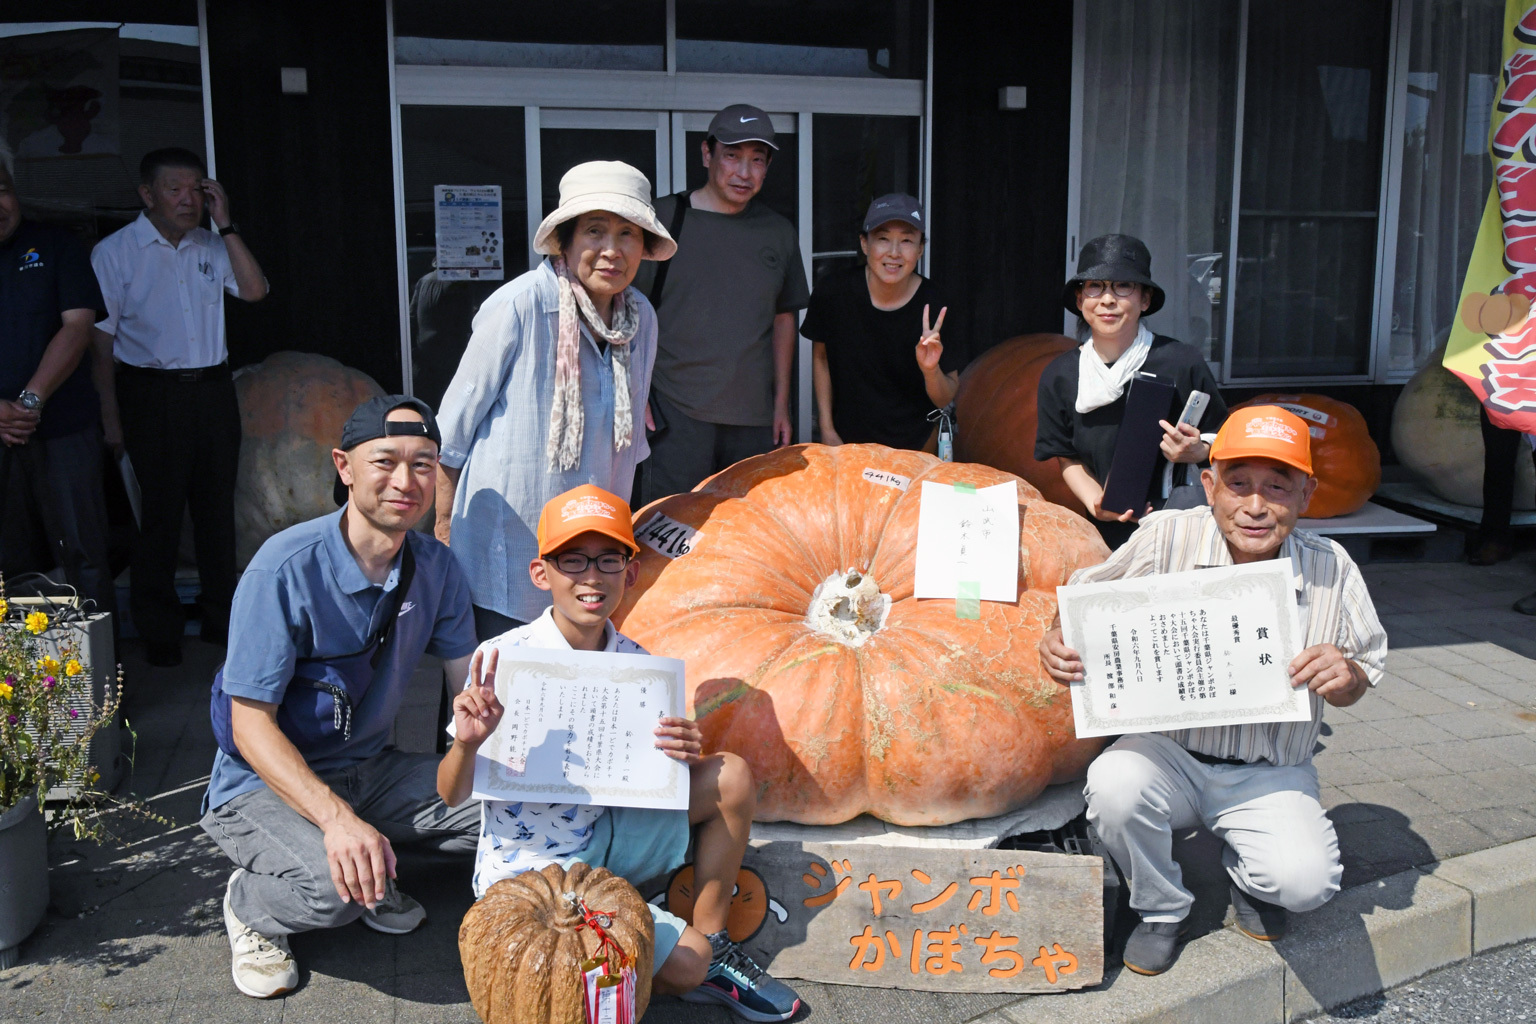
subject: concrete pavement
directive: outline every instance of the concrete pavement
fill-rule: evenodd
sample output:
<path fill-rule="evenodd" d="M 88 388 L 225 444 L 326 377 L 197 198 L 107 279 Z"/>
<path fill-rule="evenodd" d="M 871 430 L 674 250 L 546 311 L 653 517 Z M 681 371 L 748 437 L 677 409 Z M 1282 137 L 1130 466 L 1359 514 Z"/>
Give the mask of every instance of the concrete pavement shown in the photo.
<path fill-rule="evenodd" d="M 1529 554 L 1490 569 L 1443 563 L 1370 565 L 1364 571 L 1392 641 L 1388 680 L 1352 710 L 1330 710 L 1317 761 L 1327 806 L 1339 829 L 1348 892 L 1298 924 L 1294 935 L 1273 950 L 1220 927 L 1226 883 L 1210 866 L 1212 841 L 1196 834 L 1180 844 L 1198 893 L 1197 933 L 1174 970 L 1155 980 L 1112 971 L 1098 990 L 1063 997 L 956 996 L 799 984 L 809 1006 L 801 1020 L 1013 1024 L 1039 1020 L 1284 1020 L 1315 1013 L 1519 937 L 1520 926 L 1535 924 L 1536 845 L 1507 845 L 1536 836 L 1536 622 L 1507 610 L 1515 598 L 1536 588 L 1536 555 Z M 177 670 L 152 670 L 126 652 L 137 753 L 128 786 L 176 821 L 171 829 L 117 821 L 122 840 L 103 849 L 55 840 L 50 916 L 25 945 L 20 966 L 0 973 L 0 1021 L 359 1020 L 472 1021 L 456 952 L 457 923 L 470 902 L 466 868 L 425 860 L 402 860 L 402 886 L 428 906 L 430 922 L 415 935 L 390 939 L 357 926 L 295 938 L 305 986 L 284 999 L 262 1004 L 234 992 L 218 904 L 229 866 L 196 825 L 198 802 L 214 749 L 206 720 L 208 681 L 222 652 L 189 638 L 187 662 Z M 397 726 L 401 746 L 426 750 L 435 727 L 435 689 L 425 674 Z M 727 1011 L 664 999 L 654 1003 L 647 1022 L 725 1022 Z"/>

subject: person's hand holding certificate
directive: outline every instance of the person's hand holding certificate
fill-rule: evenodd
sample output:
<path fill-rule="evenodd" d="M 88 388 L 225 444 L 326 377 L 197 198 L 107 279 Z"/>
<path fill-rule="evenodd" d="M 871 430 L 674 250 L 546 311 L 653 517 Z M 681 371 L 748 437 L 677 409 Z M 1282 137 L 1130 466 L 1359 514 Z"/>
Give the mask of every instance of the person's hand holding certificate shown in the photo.
<path fill-rule="evenodd" d="M 1295 685 L 1289 667 L 1303 647 L 1290 560 L 1273 561 L 1057 588 L 1064 646 L 1079 653 L 1083 678 L 1071 684 L 1076 733 L 1085 737 L 1251 723 L 1308 720 L 1312 713 L 1307 685 Z"/>

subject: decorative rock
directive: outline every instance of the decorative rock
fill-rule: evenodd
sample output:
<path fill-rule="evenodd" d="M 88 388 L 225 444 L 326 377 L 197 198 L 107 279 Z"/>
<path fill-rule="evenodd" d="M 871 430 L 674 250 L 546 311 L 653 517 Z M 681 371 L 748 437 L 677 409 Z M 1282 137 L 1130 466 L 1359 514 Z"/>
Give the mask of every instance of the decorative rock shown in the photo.
<path fill-rule="evenodd" d="M 1477 399 L 1468 387 L 1441 364 L 1445 348 L 1438 349 L 1406 385 L 1394 408 L 1392 427 L 1392 446 L 1399 461 L 1415 473 L 1431 492 L 1449 502 L 1481 508 L 1484 454 Z M 1536 482 L 1531 459 L 1522 452 L 1511 469 L 1515 474 L 1514 508 L 1521 511 L 1536 508 Z"/>
<path fill-rule="evenodd" d="M 235 502 L 237 564 L 243 568 L 266 539 L 285 528 L 334 511 L 333 484 L 335 473 L 331 455 L 347 419 L 360 403 L 385 392 L 371 377 L 330 358 L 314 354 L 284 351 L 272 354 L 262 363 L 239 370 L 234 379 L 241 412 L 242 436 Z"/>

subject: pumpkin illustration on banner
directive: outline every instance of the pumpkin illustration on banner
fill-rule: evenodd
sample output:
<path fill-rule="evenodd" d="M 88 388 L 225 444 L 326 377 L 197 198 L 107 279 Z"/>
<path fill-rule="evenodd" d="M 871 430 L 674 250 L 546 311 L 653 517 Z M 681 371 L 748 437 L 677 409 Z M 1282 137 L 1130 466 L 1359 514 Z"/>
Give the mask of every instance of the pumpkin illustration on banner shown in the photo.
<path fill-rule="evenodd" d="M 974 360 L 962 373 L 956 397 L 955 460 L 984 464 L 1021 477 L 1036 487 L 1046 499 L 1075 512 L 1082 506 L 1063 480 L 1057 458 L 1039 462 L 1033 456 L 1038 424 L 1037 401 L 1040 376 L 1047 365 L 1063 352 L 1077 348 L 1078 342 L 1059 334 L 1031 334 L 1011 338 L 995 346 Z"/>
<path fill-rule="evenodd" d="M 866 812 L 899 825 L 931 825 L 1002 814 L 1027 804 L 1047 785 L 1080 777 L 1102 741 L 1076 739 L 1069 692 L 1044 674 L 1036 645 L 1056 614 L 1055 590 L 1078 568 L 1103 562 L 1109 552 L 1092 526 L 1008 473 L 872 444 L 792 446 L 739 462 L 687 493 L 653 503 L 635 514 L 642 569 L 614 620 L 650 652 L 686 661 L 690 712 L 699 722 L 708 751 L 731 750 L 750 762 L 758 786 L 758 819 L 837 824 Z M 993 485 L 1016 480 L 1019 500 L 1018 597 L 1014 603 L 982 601 L 979 619 L 958 618 L 955 600 L 913 598 L 921 482 Z"/>
<path fill-rule="evenodd" d="M 1368 432 L 1364 418 L 1354 406 L 1341 401 L 1316 394 L 1264 394 L 1234 408 L 1243 408 L 1256 405 L 1279 405 L 1306 421 L 1309 427 L 1313 471 L 1319 483 L 1303 516 L 1316 519 L 1347 515 L 1359 510 L 1375 492 L 1381 481 L 1381 462 L 1379 450 Z"/>
<path fill-rule="evenodd" d="M 496 882 L 467 912 L 459 929 L 459 950 L 472 1006 L 486 1024 L 525 1024 L 536 1021 L 551 1024 L 585 1024 L 581 962 L 597 952 L 601 940 L 584 923 L 570 895 L 577 897 L 602 920 L 607 918 L 606 933 L 631 959 L 636 974 L 635 1019 L 642 1017 L 650 999 L 655 938 L 653 919 L 642 897 L 628 882 L 605 869 L 576 863 L 568 871 L 555 864 Z"/>

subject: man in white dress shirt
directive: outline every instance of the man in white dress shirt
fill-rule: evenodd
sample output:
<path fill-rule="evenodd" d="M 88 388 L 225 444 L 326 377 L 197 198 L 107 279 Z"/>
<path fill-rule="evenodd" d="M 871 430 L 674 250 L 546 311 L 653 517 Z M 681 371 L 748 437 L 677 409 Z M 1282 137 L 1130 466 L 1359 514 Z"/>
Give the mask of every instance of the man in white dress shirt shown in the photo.
<path fill-rule="evenodd" d="M 223 305 L 225 292 L 254 303 L 267 295 L 267 281 L 230 216 L 228 198 L 195 153 L 170 147 L 149 153 L 141 161 L 139 194 L 146 208 L 135 221 L 99 242 L 91 257 L 108 314 L 97 326 L 100 344 L 110 342 L 116 364 L 115 392 L 103 396 L 104 425 L 109 439 L 119 430 L 143 491 L 141 531 L 131 562 L 130 609 L 151 665 L 178 665 L 184 623 L 174 580 L 184 510 L 190 509 L 200 582 L 204 640 L 225 643 L 235 576 L 233 502 L 241 429 L 226 347 Z M 215 231 L 200 227 L 206 208 Z"/>

